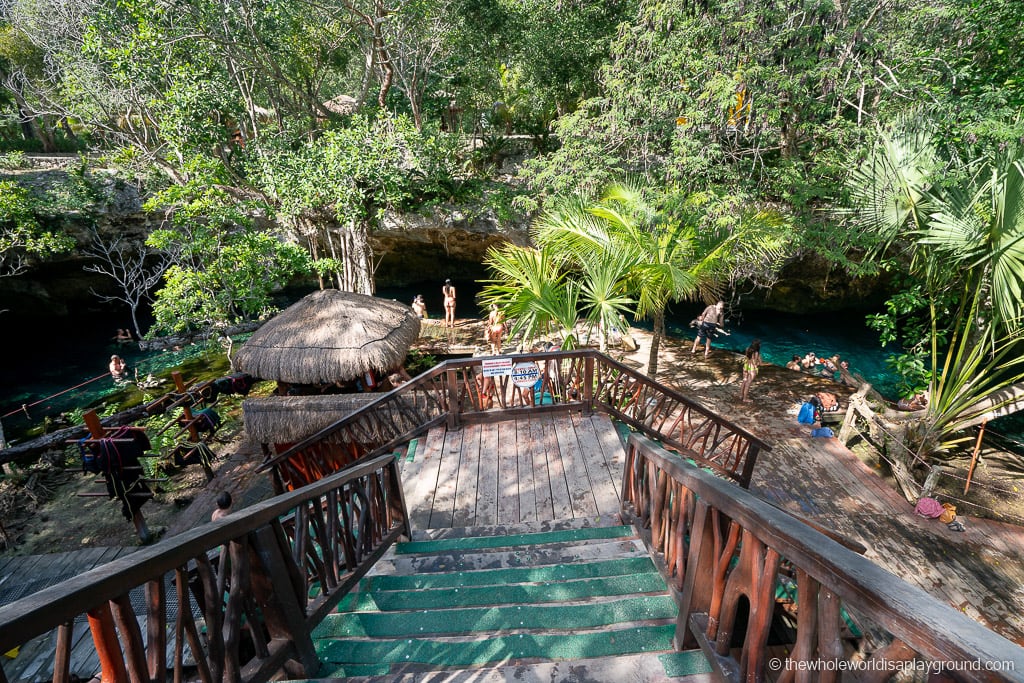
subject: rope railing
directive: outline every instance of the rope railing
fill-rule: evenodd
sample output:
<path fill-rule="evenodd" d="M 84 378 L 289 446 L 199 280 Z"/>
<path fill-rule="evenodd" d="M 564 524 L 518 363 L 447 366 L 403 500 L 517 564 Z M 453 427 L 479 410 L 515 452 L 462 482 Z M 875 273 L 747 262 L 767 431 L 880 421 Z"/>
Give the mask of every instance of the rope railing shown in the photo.
<path fill-rule="evenodd" d="M 887 437 L 886 441 L 888 445 L 897 447 L 909 456 L 909 460 L 915 465 L 924 468 L 929 474 L 935 470 L 936 465 L 926 460 L 916 451 L 910 448 L 881 420 L 875 416 L 871 421 L 876 429 Z M 943 491 L 942 497 L 956 503 L 968 506 L 991 513 L 994 519 L 1010 520 L 1018 524 L 1024 524 L 1024 518 L 1010 513 L 987 506 L 975 500 L 968 500 Z M 971 480 L 972 486 L 995 493 L 1017 499 L 1024 499 L 1024 494 L 1014 490 L 989 483 Z M 944 466 L 941 476 L 967 483 L 968 478 Z M 877 448 L 877 453 L 892 469 L 899 466 L 893 457 L 886 453 L 883 448 Z M 914 482 L 918 496 L 923 495 L 925 491 L 923 484 Z"/>
<path fill-rule="evenodd" d="M 28 409 L 46 402 L 52 399 L 80 388 L 104 378 L 110 377 L 110 371 L 53 394 L 28 404 L 25 404 L 3 415 L 0 415 L 0 419 L 10 417 L 19 413 L 24 413 L 30 419 L 32 418 L 28 413 Z"/>

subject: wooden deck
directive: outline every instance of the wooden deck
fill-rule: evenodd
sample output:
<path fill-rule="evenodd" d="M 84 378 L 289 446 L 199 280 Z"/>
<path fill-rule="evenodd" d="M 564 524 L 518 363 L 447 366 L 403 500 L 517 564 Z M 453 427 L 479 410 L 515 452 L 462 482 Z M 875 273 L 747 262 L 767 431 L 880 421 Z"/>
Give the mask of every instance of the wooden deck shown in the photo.
<path fill-rule="evenodd" d="M 984 519 L 965 518 L 966 532 L 954 532 L 936 520 L 915 516 L 909 503 L 836 439 L 811 439 L 803 433 L 780 442 L 775 441 L 773 451 L 759 460 L 751 490 L 782 508 L 813 521 L 866 546 L 865 556 L 1014 642 L 1024 644 L 1024 528 Z"/>
<path fill-rule="evenodd" d="M 405 464 L 402 475 L 406 501 L 414 529 L 516 524 L 522 522 L 575 519 L 618 515 L 624 450 L 612 423 L 606 415 L 555 414 L 547 413 L 512 421 L 483 424 L 469 424 L 452 432 L 438 426 L 417 443 L 413 460 Z"/>
<path fill-rule="evenodd" d="M 708 359 L 689 353 L 690 342 L 670 338 L 663 341 L 659 379 L 768 441 L 773 450 L 761 454 L 754 469 L 751 490 L 778 506 L 867 546 L 865 556 L 1014 642 L 1024 644 L 1024 527 L 973 517 L 962 517 L 967 531 L 955 532 L 938 522 L 914 515 L 913 507 L 874 471 L 835 439 L 809 437 L 809 428 L 795 422 L 799 403 L 818 390 L 833 391 L 843 399 L 855 390 L 821 378 L 775 366 L 763 366 L 753 385 L 750 403 L 739 403 L 740 366 L 737 355 L 716 349 Z M 641 348 L 622 361 L 640 368 L 647 359 L 650 336 L 641 330 L 635 334 Z"/>
<path fill-rule="evenodd" d="M 974 517 L 965 519 L 967 532 L 955 532 L 936 521 L 917 517 L 908 503 L 865 464 L 835 439 L 811 438 L 787 411 L 792 406 L 786 401 L 744 407 L 721 399 L 736 391 L 730 380 L 705 385 L 694 397 L 770 440 L 774 449 L 761 455 L 755 468 L 751 490 L 777 506 L 867 547 L 865 556 L 1015 642 L 1024 643 L 1024 528 Z M 544 414 L 514 421 L 467 425 L 451 432 L 439 426 L 417 444 L 413 460 L 405 464 L 402 479 L 414 529 L 463 527 L 618 515 L 624 449 L 613 424 L 606 415 Z"/>
<path fill-rule="evenodd" d="M 41 555 L 19 556 L 0 558 L 0 605 L 4 605 L 111 561 L 136 549 L 117 547 L 98 547 L 74 551 Z M 10 682 L 48 680 L 52 678 L 56 631 L 25 644 L 13 659 L 4 659 L 4 672 Z M 74 672 L 93 672 L 99 670 L 99 663 L 86 619 L 80 618 L 75 620 L 72 637 L 73 644 L 72 659 Z M 144 603 L 141 595 L 131 597 L 139 610 Z"/>

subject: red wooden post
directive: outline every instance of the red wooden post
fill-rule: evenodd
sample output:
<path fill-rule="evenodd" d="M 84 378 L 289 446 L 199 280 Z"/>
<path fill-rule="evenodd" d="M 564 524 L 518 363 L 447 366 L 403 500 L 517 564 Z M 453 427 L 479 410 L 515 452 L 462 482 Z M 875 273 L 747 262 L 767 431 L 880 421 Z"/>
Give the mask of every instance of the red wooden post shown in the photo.
<path fill-rule="evenodd" d="M 194 423 L 194 418 L 189 405 L 185 404 L 182 406 L 183 414 L 185 420 L 191 441 L 194 443 L 199 441 L 199 435 Z M 180 372 L 175 371 L 171 373 L 172 378 L 179 393 L 186 393 L 187 387 Z"/>
<path fill-rule="evenodd" d="M 127 673 L 109 605 L 105 604 L 87 612 L 88 621 L 101 666 L 101 683 L 128 683 Z"/>

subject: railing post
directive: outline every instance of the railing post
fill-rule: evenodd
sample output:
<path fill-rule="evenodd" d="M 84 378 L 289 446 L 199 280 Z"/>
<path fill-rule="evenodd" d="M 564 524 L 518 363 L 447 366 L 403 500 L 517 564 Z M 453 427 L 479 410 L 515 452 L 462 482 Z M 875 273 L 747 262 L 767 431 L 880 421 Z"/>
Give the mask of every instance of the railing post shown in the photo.
<path fill-rule="evenodd" d="M 264 527 L 254 532 L 253 546 L 260 559 L 260 567 L 253 566 L 251 578 L 257 605 L 263 611 L 270 638 L 290 640 L 295 649 L 296 659 L 302 667 L 301 676 L 289 672 L 293 678 L 299 677 L 310 678 L 316 677 L 320 664 L 307 623 L 304 607 L 305 601 L 300 599 L 290 578 L 287 563 L 292 561 L 290 557 L 286 557 L 278 544 L 278 538 L 272 527 Z"/>
<path fill-rule="evenodd" d="M 106 603 L 87 612 L 88 622 L 101 667 L 101 683 L 127 683 L 127 673 L 109 604 Z"/>
<path fill-rule="evenodd" d="M 595 360 L 593 355 L 587 355 L 584 360 L 584 385 L 583 389 L 584 413 L 588 415 L 592 413 L 594 409 L 594 378 Z"/>
<path fill-rule="evenodd" d="M 448 403 L 447 428 L 451 430 L 457 428 L 459 421 L 459 404 L 457 372 L 453 369 L 448 369 L 446 372 Z"/>

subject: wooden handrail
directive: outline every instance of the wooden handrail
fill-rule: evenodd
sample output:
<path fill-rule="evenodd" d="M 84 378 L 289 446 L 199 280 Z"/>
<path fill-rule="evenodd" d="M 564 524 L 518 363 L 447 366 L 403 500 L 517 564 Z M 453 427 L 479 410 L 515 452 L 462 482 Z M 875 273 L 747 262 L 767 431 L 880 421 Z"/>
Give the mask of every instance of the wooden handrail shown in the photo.
<path fill-rule="evenodd" d="M 790 514 L 669 453 L 648 438 L 634 433 L 628 440 L 622 512 L 638 526 L 681 603 L 675 641 L 680 645 L 699 643 L 721 675 L 730 680 L 763 681 L 771 668 L 785 680 L 795 671 L 826 671 L 814 668 L 816 661 L 845 661 L 852 673 L 859 669 L 840 648 L 841 605 L 860 618 L 889 633 L 897 645 L 878 652 L 860 668 L 871 679 L 886 679 L 916 655 L 926 660 L 934 673 L 944 670 L 959 680 L 1024 680 L 1024 649 L 846 547 Z M 783 659 L 768 659 L 767 638 L 774 608 L 776 579 L 783 564 L 791 568 L 798 586 L 797 634 L 787 662 Z M 734 659 L 729 655 L 740 595 L 748 600 L 749 614 L 741 655 Z"/>
<path fill-rule="evenodd" d="M 483 358 L 449 360 L 438 365 L 267 460 L 259 470 L 276 469 L 278 479 L 293 488 L 357 459 L 385 452 L 445 421 L 451 429 L 461 422 L 493 421 L 538 411 L 601 410 L 745 487 L 749 485 L 758 454 L 771 448 L 766 442 L 689 398 L 592 349 L 579 350 L 511 355 L 516 364 L 535 362 L 542 370 L 539 390 L 517 388 L 508 377 L 485 378 L 482 372 Z"/>
<path fill-rule="evenodd" d="M 311 628 L 342 598 L 393 542 L 411 533 L 395 457 L 389 454 L 363 461 L 304 488 L 252 506 L 116 560 L 0 608 L 0 647 L 4 652 L 74 620 L 77 616 L 125 604 L 130 589 L 163 584 L 171 576 L 178 582 L 193 574 L 205 588 L 179 586 L 179 596 L 189 595 L 178 611 L 178 620 L 185 620 L 183 634 L 194 632 L 191 614 L 193 603 L 210 619 L 224 623 L 224 632 L 234 635 L 235 651 L 216 640 L 222 629 L 208 629 L 209 644 L 189 643 L 196 661 L 209 659 L 211 670 L 232 666 L 247 682 L 267 680 L 286 658 L 298 659 L 312 676 L 317 664 L 310 637 Z M 128 629 L 104 656 L 126 657 L 129 662 L 155 657 L 155 651 L 140 652 L 142 639 Z M 146 616 L 150 634 L 166 633 L 170 625 L 163 602 L 157 600 Z M 243 621 L 257 646 L 257 656 L 251 662 L 238 662 L 237 640 Z M 215 567 L 207 557 L 219 548 L 226 548 L 231 561 Z M 65 661 L 68 652 L 57 652 L 56 661 Z M 68 680 L 58 672 L 55 683 Z M 210 587 L 228 585 L 231 590 Z"/>

